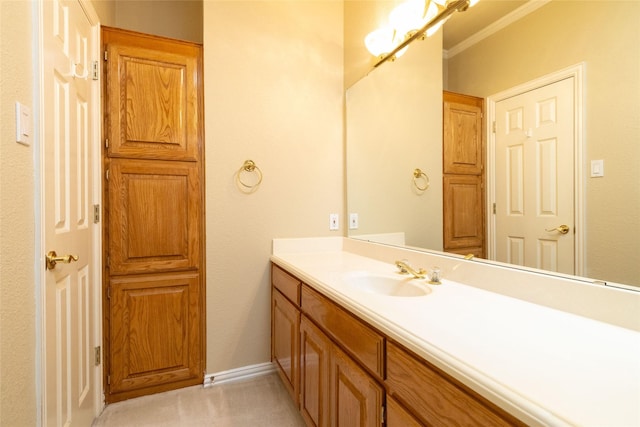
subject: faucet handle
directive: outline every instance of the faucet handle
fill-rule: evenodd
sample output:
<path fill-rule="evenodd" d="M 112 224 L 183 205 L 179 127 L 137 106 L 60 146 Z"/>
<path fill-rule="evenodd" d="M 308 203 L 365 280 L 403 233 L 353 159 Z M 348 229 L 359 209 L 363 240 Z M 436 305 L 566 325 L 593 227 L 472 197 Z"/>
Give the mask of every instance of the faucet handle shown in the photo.
<path fill-rule="evenodd" d="M 399 260 L 395 261 L 395 263 L 396 267 L 399 269 L 399 273 L 402 274 L 409 274 L 409 272 L 407 268 L 408 264 L 407 260 Z"/>

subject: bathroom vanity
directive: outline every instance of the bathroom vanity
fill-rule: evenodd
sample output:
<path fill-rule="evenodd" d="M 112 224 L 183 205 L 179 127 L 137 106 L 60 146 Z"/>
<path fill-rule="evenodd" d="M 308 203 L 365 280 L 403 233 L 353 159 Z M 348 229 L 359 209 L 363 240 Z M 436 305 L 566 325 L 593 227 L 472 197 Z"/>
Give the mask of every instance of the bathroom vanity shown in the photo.
<path fill-rule="evenodd" d="M 308 426 L 349 425 L 386 426 L 453 425 L 640 425 L 640 293 L 577 282 L 575 278 L 556 276 L 481 263 L 434 252 L 417 251 L 344 238 L 275 239 L 272 259 L 272 360 Z M 399 275 L 393 261 L 405 259 L 416 268 L 438 266 L 443 277 L 441 285 L 429 285 L 426 280 Z"/>

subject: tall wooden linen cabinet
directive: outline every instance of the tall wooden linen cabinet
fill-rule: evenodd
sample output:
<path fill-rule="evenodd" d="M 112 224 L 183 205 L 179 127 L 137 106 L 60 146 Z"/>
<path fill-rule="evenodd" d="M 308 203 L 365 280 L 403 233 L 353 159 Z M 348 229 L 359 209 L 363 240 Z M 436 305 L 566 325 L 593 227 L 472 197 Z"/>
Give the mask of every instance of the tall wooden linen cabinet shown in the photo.
<path fill-rule="evenodd" d="M 105 364 L 104 377 L 106 402 L 111 402 L 202 383 L 205 369 L 204 250 L 204 195 L 202 46 L 195 44 L 111 28 L 103 27 L 103 153 L 103 324 Z"/>
<path fill-rule="evenodd" d="M 443 96 L 443 230 L 444 251 L 466 255 L 470 254 L 482 258 L 486 258 L 485 195 L 485 143 L 482 124 L 483 120 L 484 102 L 481 98 L 444 91 Z"/>

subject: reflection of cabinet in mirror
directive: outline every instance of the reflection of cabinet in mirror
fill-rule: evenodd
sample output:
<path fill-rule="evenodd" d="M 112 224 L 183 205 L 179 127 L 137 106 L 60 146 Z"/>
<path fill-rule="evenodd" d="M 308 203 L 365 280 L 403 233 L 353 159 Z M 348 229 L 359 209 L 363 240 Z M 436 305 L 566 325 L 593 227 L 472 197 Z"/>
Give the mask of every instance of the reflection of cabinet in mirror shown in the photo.
<path fill-rule="evenodd" d="M 484 185 L 485 177 L 484 159 L 485 145 L 482 129 L 484 103 L 482 98 L 458 94 L 444 91 L 443 96 L 443 234 L 444 251 L 462 254 L 473 254 L 477 257 L 485 258 L 486 248 L 484 210 Z"/>

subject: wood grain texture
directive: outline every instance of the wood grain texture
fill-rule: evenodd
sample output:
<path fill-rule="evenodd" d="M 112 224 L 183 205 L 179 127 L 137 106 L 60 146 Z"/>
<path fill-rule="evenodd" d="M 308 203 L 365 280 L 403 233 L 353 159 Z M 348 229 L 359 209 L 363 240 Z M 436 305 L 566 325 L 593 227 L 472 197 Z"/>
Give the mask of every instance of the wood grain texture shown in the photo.
<path fill-rule="evenodd" d="M 200 319 L 199 310 L 200 294 L 199 277 L 197 273 L 183 273 L 171 275 L 164 274 L 113 278 L 110 285 L 110 329 L 111 342 L 109 355 L 112 367 L 110 378 L 110 392 L 115 393 L 159 385 L 178 380 L 198 380 L 201 374 L 200 351 Z"/>
<path fill-rule="evenodd" d="M 300 305 L 301 282 L 296 278 L 285 271 L 276 265 L 272 263 L 271 274 L 273 286 L 277 289 L 295 305 L 299 307 Z"/>
<path fill-rule="evenodd" d="M 443 96 L 443 251 L 466 254 L 472 253 L 480 258 L 486 258 L 485 193 L 485 172 L 484 161 L 486 150 L 483 127 L 484 99 L 445 91 Z"/>
<path fill-rule="evenodd" d="M 444 373 L 423 360 L 419 359 L 393 342 L 387 342 L 387 378 L 385 382 L 388 389 L 389 394 L 411 410 L 413 414 L 425 424 L 435 426 L 524 426 L 524 424 Z"/>
<path fill-rule="evenodd" d="M 107 136 L 109 140 L 108 153 L 109 157 L 117 157 L 197 161 L 201 159 L 203 139 L 201 77 L 201 50 L 198 45 L 184 43 L 103 27 L 103 42 L 106 47 L 107 103 L 110 116 Z"/>
<path fill-rule="evenodd" d="M 272 360 L 276 363 L 278 372 L 281 376 L 284 384 L 297 406 L 299 402 L 299 374 L 300 348 L 299 339 L 300 317 L 300 311 L 276 289 L 272 289 Z"/>
<path fill-rule="evenodd" d="M 302 289 L 302 311 L 332 338 L 353 355 L 365 367 L 375 376 L 382 379 L 384 374 L 384 337 L 376 331 L 357 318 L 352 315 L 327 298 L 303 284 Z"/>
<path fill-rule="evenodd" d="M 102 26 L 102 48 L 106 55 L 103 62 L 103 123 L 104 129 L 103 178 L 103 322 L 105 365 L 104 374 L 105 400 L 109 403 L 144 395 L 203 383 L 206 355 L 204 241 L 204 191 L 202 49 L 200 45 Z"/>
<path fill-rule="evenodd" d="M 194 269 L 200 266 L 201 193 L 198 168 L 196 164 L 188 162 L 154 161 L 119 159 L 113 159 L 110 164 L 109 195 L 109 242 L 110 248 L 109 261 L 110 275 L 116 275 Z"/>
<path fill-rule="evenodd" d="M 481 248 L 484 243 L 485 230 L 483 208 L 484 208 L 482 178 L 474 175 L 451 175 L 447 174 L 443 176 L 444 212 L 445 216 L 444 229 L 445 250 L 467 248 Z"/>
<path fill-rule="evenodd" d="M 421 427 L 424 425 L 414 418 L 412 414 L 402 407 L 394 398 L 387 396 L 386 401 L 386 427 Z"/>
<path fill-rule="evenodd" d="M 332 354 L 331 379 L 331 408 L 332 426 L 377 427 L 382 426 L 382 411 L 384 400 L 384 389 L 348 355 L 335 345 Z"/>
<path fill-rule="evenodd" d="M 303 315 L 301 319 L 300 333 L 301 335 L 300 374 L 301 386 L 300 411 L 308 427 L 330 427 L 330 390 L 329 386 L 330 376 L 332 342 L 322 331 Z"/>

